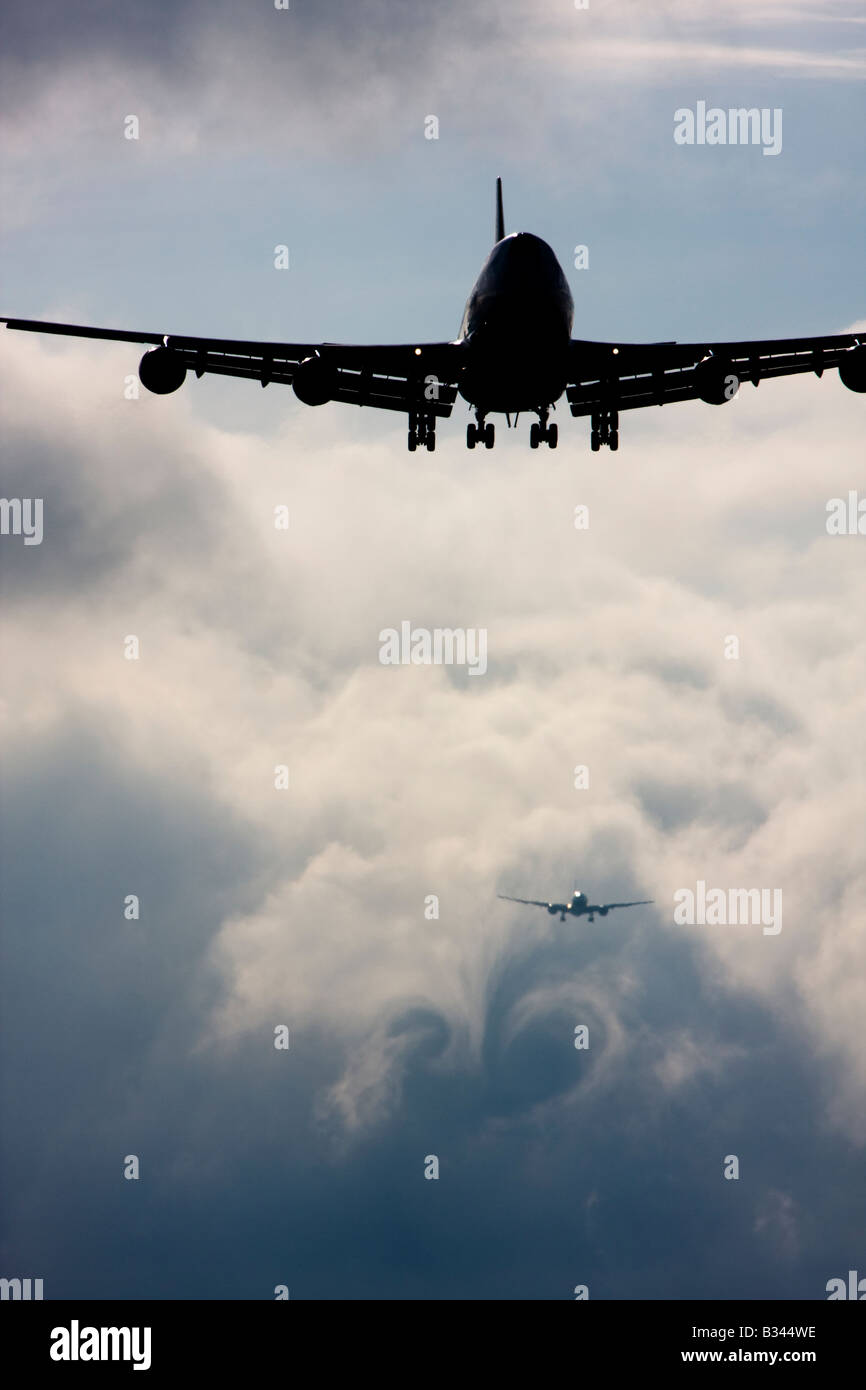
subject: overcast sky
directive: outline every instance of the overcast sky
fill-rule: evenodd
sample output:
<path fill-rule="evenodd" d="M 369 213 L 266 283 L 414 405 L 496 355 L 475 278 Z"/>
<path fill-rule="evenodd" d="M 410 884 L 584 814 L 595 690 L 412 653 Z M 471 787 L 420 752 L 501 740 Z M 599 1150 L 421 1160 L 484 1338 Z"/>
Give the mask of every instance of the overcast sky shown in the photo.
<path fill-rule="evenodd" d="M 827 501 L 864 493 L 864 397 L 844 390 L 836 372 L 744 387 L 730 406 L 687 405 L 623 414 L 619 453 L 589 453 L 588 424 L 559 407 L 559 450 L 529 452 L 527 420 L 484 452 L 465 450 L 466 404 L 439 426 L 437 452 L 406 453 L 404 417 L 335 404 L 313 411 L 281 387 L 207 377 L 168 397 L 125 398 L 140 355 L 133 345 L 54 340 L 0 331 L 1 496 L 44 498 L 43 544 L 2 536 L 2 1229 L 0 1275 L 44 1278 L 45 1298 L 274 1298 L 484 1299 L 639 1298 L 824 1298 L 826 1280 L 863 1265 L 866 1092 L 864 945 L 864 537 L 827 535 Z M 863 140 L 866 27 L 855 0 L 553 4 L 246 3 L 9 3 L 0 32 L 0 311 L 162 333 L 366 342 L 451 339 L 493 233 L 495 175 L 504 177 L 506 224 L 548 239 L 571 280 L 577 336 L 642 340 L 766 337 L 865 329 Z M 379 663 L 379 632 L 402 623 L 487 630 L 487 674 Z M 781 110 L 782 151 L 675 144 L 674 112 L 697 104 Z M 783 927 L 676 925 L 674 893 L 697 885 L 782 890 Z M 560 898 L 578 884 L 596 901 L 653 898 L 655 905 L 577 924 L 496 897 Z"/>

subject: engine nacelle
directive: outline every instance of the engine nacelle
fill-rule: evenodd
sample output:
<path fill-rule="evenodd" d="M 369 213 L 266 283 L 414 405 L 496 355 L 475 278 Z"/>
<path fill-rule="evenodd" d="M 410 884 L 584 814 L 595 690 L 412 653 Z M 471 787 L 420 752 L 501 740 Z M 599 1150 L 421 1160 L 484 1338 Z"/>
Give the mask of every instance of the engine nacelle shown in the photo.
<path fill-rule="evenodd" d="M 842 382 L 848 389 L 860 393 L 866 392 L 866 343 L 861 345 L 846 353 L 839 365 L 839 375 Z"/>
<path fill-rule="evenodd" d="M 704 402 L 714 404 L 722 404 L 732 399 L 739 389 L 739 379 L 731 361 L 716 357 L 705 357 L 695 368 L 696 380 L 698 384 L 698 396 Z"/>
<path fill-rule="evenodd" d="M 139 376 L 142 383 L 149 391 L 158 394 L 168 394 L 178 389 L 184 382 L 187 370 L 183 360 L 178 353 L 167 347 L 163 346 L 146 351 L 139 364 Z"/>
<path fill-rule="evenodd" d="M 293 376 L 292 386 L 298 399 L 308 406 L 317 406 L 331 401 L 336 394 L 338 387 L 338 369 L 322 357 L 316 355 L 304 359 L 299 365 Z"/>
<path fill-rule="evenodd" d="M 553 905 L 548 903 L 547 910 L 550 915 L 557 915 L 558 909 Z"/>

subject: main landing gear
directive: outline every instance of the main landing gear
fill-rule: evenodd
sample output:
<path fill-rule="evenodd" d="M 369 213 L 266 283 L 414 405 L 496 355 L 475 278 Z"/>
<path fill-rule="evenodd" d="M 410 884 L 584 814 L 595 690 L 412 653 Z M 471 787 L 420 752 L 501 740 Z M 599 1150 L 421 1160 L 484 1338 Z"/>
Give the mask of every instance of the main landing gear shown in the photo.
<path fill-rule="evenodd" d="M 408 439 L 408 449 L 411 453 L 418 447 L 426 447 L 430 451 L 435 450 L 435 414 L 411 412 L 409 416 Z"/>
<path fill-rule="evenodd" d="M 476 409 L 476 423 L 470 423 L 467 427 L 466 443 L 469 449 L 474 449 L 477 444 L 483 444 L 486 449 L 493 449 L 495 440 L 495 430 L 492 422 L 484 423 L 484 414 Z"/>
<path fill-rule="evenodd" d="M 595 411 L 591 417 L 591 448 L 593 452 L 598 451 L 602 445 L 608 445 L 612 451 L 618 451 L 618 412 L 614 410 Z"/>
<path fill-rule="evenodd" d="M 532 424 L 530 428 L 530 445 L 531 449 L 537 449 L 541 443 L 546 443 L 549 448 L 556 449 L 558 441 L 558 426 L 554 424 L 548 424 L 548 410 L 545 408 L 538 411 L 539 421 Z"/>

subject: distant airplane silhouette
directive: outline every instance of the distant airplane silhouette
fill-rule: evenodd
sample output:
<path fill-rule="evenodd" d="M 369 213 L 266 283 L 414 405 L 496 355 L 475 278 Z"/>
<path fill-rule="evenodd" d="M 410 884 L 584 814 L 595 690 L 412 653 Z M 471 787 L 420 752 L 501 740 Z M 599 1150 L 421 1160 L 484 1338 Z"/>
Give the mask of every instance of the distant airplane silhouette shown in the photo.
<path fill-rule="evenodd" d="M 618 448 L 619 411 L 697 398 L 717 405 L 733 398 L 741 382 L 814 371 L 819 378 L 827 368 L 837 367 L 842 381 L 851 391 L 866 393 L 866 335 L 713 343 L 610 343 L 571 338 L 574 305 L 566 278 L 550 246 L 529 232 L 505 235 L 501 180 L 496 181 L 496 241 L 469 296 L 457 340 L 450 342 L 374 345 L 273 343 L 103 329 L 12 318 L 0 318 L 10 328 L 155 345 L 141 359 L 138 376 L 150 391 L 164 395 L 181 387 L 189 370 L 256 379 L 263 387 L 272 382 L 291 384 L 298 399 L 310 406 L 336 401 L 408 412 L 408 449 L 434 449 L 436 418 L 449 417 L 458 392 L 476 411 L 465 436 L 468 448 L 494 446 L 494 425 L 485 418 L 492 413 L 504 414 L 509 428 L 522 412 L 537 414 L 529 434 L 530 447 L 557 446 L 558 428 L 548 415 L 564 392 L 573 416 L 591 416 L 591 449 Z"/>
<path fill-rule="evenodd" d="M 650 905 L 654 900 L 642 900 L 630 902 L 591 905 L 586 895 L 576 888 L 567 903 L 558 903 L 530 900 L 500 894 L 496 895 L 501 899 L 522 904 L 543 907 L 552 915 L 559 914 L 560 920 L 564 922 L 567 914 L 577 917 L 586 916 L 591 924 L 596 914 L 605 917 L 611 910 L 641 905 Z"/>

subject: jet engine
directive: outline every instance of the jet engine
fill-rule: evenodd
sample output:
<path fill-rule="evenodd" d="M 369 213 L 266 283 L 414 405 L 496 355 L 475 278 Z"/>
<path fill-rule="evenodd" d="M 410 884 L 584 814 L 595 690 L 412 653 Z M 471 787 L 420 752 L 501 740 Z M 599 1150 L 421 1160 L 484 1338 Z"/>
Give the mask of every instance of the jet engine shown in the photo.
<path fill-rule="evenodd" d="M 142 383 L 149 391 L 158 394 L 168 394 L 178 389 L 184 382 L 186 374 L 186 367 L 180 355 L 168 347 L 162 346 L 146 351 L 139 364 L 139 376 Z"/>
<path fill-rule="evenodd" d="M 706 357 L 696 365 L 695 370 L 699 398 L 706 403 L 721 404 L 731 400 L 739 388 L 739 379 L 732 362 L 718 357 Z"/>
<path fill-rule="evenodd" d="M 866 343 L 861 345 L 846 353 L 839 365 L 839 375 L 842 382 L 848 389 L 860 393 L 866 392 Z"/>
<path fill-rule="evenodd" d="M 310 406 L 317 406 L 328 402 L 335 397 L 338 387 L 338 369 L 319 355 L 314 355 L 303 360 L 294 373 L 292 383 L 294 391 L 299 400 Z"/>

